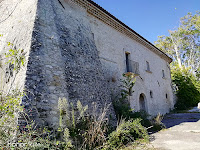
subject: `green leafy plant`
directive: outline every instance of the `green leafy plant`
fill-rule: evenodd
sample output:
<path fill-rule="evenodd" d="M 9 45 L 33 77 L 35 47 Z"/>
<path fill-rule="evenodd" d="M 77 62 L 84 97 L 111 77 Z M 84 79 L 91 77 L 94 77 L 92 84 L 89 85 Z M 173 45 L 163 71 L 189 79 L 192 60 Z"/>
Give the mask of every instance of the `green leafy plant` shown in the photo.
<path fill-rule="evenodd" d="M 23 127 L 23 129 L 17 128 L 16 133 L 13 137 L 15 138 L 13 138 L 8 140 L 4 146 L 3 148 L 10 149 L 17 149 L 15 150 L 22 149 L 31 149 L 35 150 L 46 149 L 71 149 L 72 147 L 70 141 L 66 142 L 61 140 L 56 137 L 56 131 L 51 131 L 44 127 L 40 128 L 34 128 L 36 127 L 34 122 L 32 122 L 32 123 Z M 66 129 L 65 132 L 65 136 L 68 136 L 67 133 Z"/>
<path fill-rule="evenodd" d="M 14 65 L 13 71 L 14 70 L 16 70 L 17 73 L 23 65 L 24 66 L 25 61 L 24 50 L 22 49 L 13 49 L 11 48 L 6 54 L 5 52 L 5 56 L 7 59 L 6 64 L 10 63 L 10 64 Z M 8 41 L 8 46 L 13 46 L 13 44 L 9 42 Z"/>
<path fill-rule="evenodd" d="M 104 149 L 109 150 L 114 149 L 118 149 L 126 145 L 134 142 L 139 139 L 143 139 L 146 143 L 149 139 L 149 137 L 146 128 L 142 126 L 140 122 L 141 120 L 142 119 L 137 119 L 125 121 L 126 120 L 122 119 L 117 128 L 116 131 L 114 131 L 110 134 L 107 142 L 104 147 Z"/>
<path fill-rule="evenodd" d="M 199 81 L 197 81 L 195 77 L 190 73 L 189 69 L 176 67 L 172 70 L 172 81 L 174 85 L 176 91 L 175 92 L 175 93 L 177 97 L 177 101 L 175 105 L 175 108 L 180 110 L 187 109 L 191 107 L 196 106 L 199 101 L 200 103 L 200 92 L 199 88 L 200 84 Z"/>
<path fill-rule="evenodd" d="M 8 42 L 7 43 L 8 48 L 9 46 L 9 50 L 3 55 L 0 56 L 0 68 L 2 71 L 2 76 L 5 76 L 5 79 L 0 82 L 2 82 L 1 85 L 0 89 L 2 94 L 9 95 L 12 90 L 16 88 L 16 87 L 13 86 L 15 82 L 17 76 L 19 72 L 25 65 L 26 58 L 25 57 L 25 53 L 23 49 L 16 49 L 16 48 L 12 43 Z M 4 91 L 4 87 L 6 86 L 7 91 Z M 7 83 L 11 82 L 10 83 L 10 84 Z M 3 63 L 4 61 L 4 65 Z"/>
<path fill-rule="evenodd" d="M 135 85 L 136 78 L 135 80 L 136 75 L 134 73 L 128 72 L 129 73 L 124 73 L 123 75 L 123 79 L 121 79 L 121 84 L 122 82 L 121 86 L 122 88 L 121 92 L 121 96 L 123 99 L 127 99 L 127 97 L 130 102 L 130 96 L 132 96 L 132 94 L 134 91 L 132 90 L 134 85 Z"/>
<path fill-rule="evenodd" d="M 18 91 L 12 91 L 12 94 L 5 96 L 2 94 L 1 93 L 0 104 L 0 143 L 4 143 L 3 144 L 7 143 L 7 141 L 13 138 L 16 133 L 17 129 L 17 124 L 16 119 L 17 121 L 17 116 L 18 112 L 22 111 L 22 107 L 20 105 L 20 101 L 22 97 L 24 94 Z"/>
<path fill-rule="evenodd" d="M 100 113 L 97 109 L 97 107 L 95 103 L 93 103 L 92 113 L 91 111 L 90 115 L 86 112 L 88 108 L 88 106 L 82 106 L 81 102 L 77 100 L 77 104 L 76 107 L 71 103 L 69 104 L 66 98 L 60 98 L 58 104 L 60 112 L 60 131 L 62 135 L 65 130 L 69 133 L 70 136 L 67 136 L 67 140 L 68 142 L 70 137 L 72 139 L 72 143 L 75 149 L 88 149 L 88 150 L 100 147 L 106 142 L 106 134 L 108 130 L 107 125 L 108 127 L 108 121 L 106 118 L 106 114 L 108 109 L 110 105 L 106 106 Z"/>
<path fill-rule="evenodd" d="M 163 114 L 162 116 L 159 112 L 157 115 L 157 116 L 150 120 L 152 126 L 148 128 L 150 129 L 147 131 L 156 132 L 166 128 L 164 124 L 162 122 L 163 118 Z"/>
<path fill-rule="evenodd" d="M 115 110 L 116 115 L 119 121 L 121 118 L 125 118 L 129 119 L 131 115 L 133 112 L 133 111 L 130 107 L 130 97 L 134 91 L 132 90 L 136 80 L 135 78 L 135 74 L 134 74 L 130 72 L 129 72 L 125 74 L 123 74 L 123 79 L 121 79 L 121 86 L 119 87 L 123 88 L 121 90 L 120 96 L 119 98 L 115 98 L 113 101 L 113 105 Z"/>

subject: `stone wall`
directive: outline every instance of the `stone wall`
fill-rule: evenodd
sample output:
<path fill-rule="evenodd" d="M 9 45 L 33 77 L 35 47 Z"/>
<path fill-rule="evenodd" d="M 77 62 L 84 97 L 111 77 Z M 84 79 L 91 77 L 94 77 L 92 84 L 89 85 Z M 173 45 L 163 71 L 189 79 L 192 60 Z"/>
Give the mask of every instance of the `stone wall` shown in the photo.
<path fill-rule="evenodd" d="M 36 14 L 30 17 L 35 16 L 34 25 L 31 30 L 32 36 L 27 38 L 27 40 L 32 42 L 27 52 L 29 56 L 26 71 L 22 75 L 26 78 L 25 82 L 19 84 L 25 84 L 26 94 L 28 95 L 23 98 L 22 103 L 25 107 L 25 112 L 29 115 L 31 119 L 36 120 L 36 124 L 46 125 L 57 128 L 59 120 L 58 101 L 59 97 L 66 97 L 71 102 L 75 103 L 79 100 L 85 105 L 89 105 L 89 111 L 91 111 L 93 101 L 97 104 L 98 111 L 102 109 L 111 103 L 110 91 L 108 89 L 107 83 L 105 79 L 98 53 L 91 30 L 88 18 L 86 12 L 75 5 L 67 2 L 63 5 L 57 0 L 40 0 L 31 5 L 37 7 Z M 113 108 L 111 105 L 108 114 L 115 118 Z M 16 45 L 23 42 L 22 40 L 12 43 Z M 12 14 L 20 16 L 22 15 L 26 16 L 26 14 Z M 27 37 L 26 32 L 21 38 Z M 12 26 L 19 26 L 18 22 Z M 21 119 L 19 123 L 23 123 L 23 119 Z M 20 37 L 14 37 L 18 40 Z M 24 28 L 21 24 L 20 28 Z M 26 2 L 22 1 L 23 5 Z"/>

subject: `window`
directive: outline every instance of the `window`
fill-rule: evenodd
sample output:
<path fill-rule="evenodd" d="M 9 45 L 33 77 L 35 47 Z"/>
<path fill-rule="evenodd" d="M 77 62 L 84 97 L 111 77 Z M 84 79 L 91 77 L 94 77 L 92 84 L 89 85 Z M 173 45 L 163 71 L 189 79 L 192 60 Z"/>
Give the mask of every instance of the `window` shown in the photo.
<path fill-rule="evenodd" d="M 150 69 L 150 65 L 148 61 L 146 61 L 146 72 L 151 73 L 152 73 Z"/>
<path fill-rule="evenodd" d="M 150 97 L 153 98 L 153 93 L 150 89 Z"/>
<path fill-rule="evenodd" d="M 137 75 L 139 75 L 139 63 L 134 61 L 130 59 L 130 53 L 126 52 L 125 53 L 126 67 L 126 72 L 131 72 Z"/>
<path fill-rule="evenodd" d="M 150 66 L 148 61 L 146 61 L 146 65 L 147 69 L 146 71 L 150 71 Z"/>
<path fill-rule="evenodd" d="M 162 72 L 162 78 L 165 78 L 165 73 L 163 69 Z"/>
<path fill-rule="evenodd" d="M 126 60 L 126 70 L 127 72 L 131 72 L 130 68 L 130 64 L 129 60 L 130 56 L 130 53 L 126 52 L 125 54 Z"/>

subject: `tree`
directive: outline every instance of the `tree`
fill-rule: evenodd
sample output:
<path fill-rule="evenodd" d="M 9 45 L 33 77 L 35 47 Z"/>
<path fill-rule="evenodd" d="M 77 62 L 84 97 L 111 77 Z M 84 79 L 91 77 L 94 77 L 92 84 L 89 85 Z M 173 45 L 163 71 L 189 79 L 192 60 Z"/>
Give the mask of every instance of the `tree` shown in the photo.
<path fill-rule="evenodd" d="M 163 51 L 168 54 L 172 57 L 174 61 L 173 65 L 178 63 L 179 68 L 183 68 L 181 67 L 184 66 L 187 68 L 189 68 L 191 73 L 195 74 L 199 71 L 200 65 L 200 12 L 197 12 L 194 16 L 190 13 L 180 19 L 180 25 L 177 29 L 173 31 L 169 30 L 169 36 L 159 36 L 157 41 L 155 43 L 156 46 Z"/>
<path fill-rule="evenodd" d="M 193 74 L 189 72 L 189 69 L 184 68 L 180 69 L 179 67 L 175 66 L 174 67 L 171 71 L 172 75 L 172 78 L 173 84 L 176 90 L 175 91 L 176 95 L 178 99 L 177 98 L 177 103 L 175 104 L 175 108 L 180 110 L 182 109 L 186 109 L 190 107 L 196 106 L 197 104 L 200 100 L 200 82 L 196 80 L 196 79 Z"/>

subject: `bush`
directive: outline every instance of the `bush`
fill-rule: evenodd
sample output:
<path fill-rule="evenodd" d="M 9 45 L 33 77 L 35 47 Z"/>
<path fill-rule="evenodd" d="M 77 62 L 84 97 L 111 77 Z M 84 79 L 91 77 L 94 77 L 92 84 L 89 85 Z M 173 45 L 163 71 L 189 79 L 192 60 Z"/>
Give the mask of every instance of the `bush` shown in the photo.
<path fill-rule="evenodd" d="M 150 132 L 156 132 L 164 128 L 165 128 L 165 127 L 161 121 L 162 121 L 163 117 L 163 116 L 159 114 L 156 117 L 149 119 L 149 115 L 150 116 L 147 112 L 143 111 L 138 111 L 140 112 L 134 112 L 130 113 L 130 114 L 129 118 L 134 119 L 141 119 L 140 123 L 141 123 L 142 126 L 146 127 L 147 131 Z"/>
<path fill-rule="evenodd" d="M 163 124 L 161 124 L 155 123 L 154 119 L 152 120 L 150 120 L 148 119 L 149 115 L 148 113 L 144 111 L 134 112 L 133 111 L 130 106 L 130 97 L 134 91 L 132 90 L 135 83 L 135 76 L 133 73 L 127 72 L 129 73 L 123 74 L 123 78 L 121 81 L 121 86 L 119 87 L 122 87 L 120 95 L 120 97 L 114 99 L 113 102 L 114 109 L 119 122 L 121 119 L 125 119 L 127 121 L 130 119 L 134 119 L 138 118 L 141 119 L 141 123 L 144 127 L 148 128 L 148 131 L 154 132 L 162 129 L 163 128 Z"/>
<path fill-rule="evenodd" d="M 120 88 L 121 86 L 121 92 L 119 97 L 118 97 L 113 100 L 113 104 L 116 115 L 119 121 L 122 118 L 126 118 L 127 120 L 131 118 L 130 117 L 133 112 L 133 111 L 130 107 L 130 97 L 134 91 L 132 90 L 136 80 L 135 79 L 135 74 L 134 74 L 130 72 L 129 72 L 125 74 L 123 74 L 123 79 L 121 79 L 121 83 Z"/>
<path fill-rule="evenodd" d="M 19 102 L 23 94 L 17 91 L 12 91 L 12 94 L 5 96 L 4 95 L 0 93 L 0 143 L 0 149 L 2 145 L 1 144 L 6 144 L 8 140 L 10 140 L 15 136 L 13 136 L 16 132 L 17 127 L 16 116 L 17 113 L 22 110 L 22 107 L 20 107 L 20 103 Z"/>
<path fill-rule="evenodd" d="M 155 132 L 159 131 L 166 128 L 164 124 L 162 122 L 163 118 L 163 114 L 162 116 L 159 112 L 158 115 L 152 119 L 151 119 L 150 123 L 151 121 L 152 126 L 151 129 L 150 127 L 148 131 Z"/>
<path fill-rule="evenodd" d="M 143 126 L 148 128 L 149 127 L 152 125 L 149 119 L 147 118 L 150 116 L 147 112 L 143 111 L 138 111 L 140 112 L 133 112 L 130 117 L 130 118 L 134 118 L 134 119 L 138 118 L 141 119 L 141 123 Z"/>
<path fill-rule="evenodd" d="M 108 129 L 108 121 L 106 118 L 106 114 L 108 109 L 110 105 L 106 107 L 100 112 L 98 112 L 96 104 L 94 102 L 93 105 L 92 114 L 89 115 L 86 111 L 88 108 L 87 104 L 84 108 L 79 100 L 75 108 L 72 103 L 68 103 L 67 99 L 63 98 L 61 99 L 60 97 L 59 101 L 60 119 L 60 130 L 62 135 L 66 129 L 69 131 L 69 136 L 72 140 L 73 148 L 76 149 L 84 149 L 91 150 L 99 147 L 103 145 L 106 141 L 106 136 Z M 66 141 L 70 141 L 68 137 Z"/>
<path fill-rule="evenodd" d="M 149 138 L 146 128 L 142 126 L 140 122 L 141 120 L 142 119 L 137 119 L 125 121 L 123 118 L 119 124 L 115 132 L 114 130 L 109 136 L 109 138 L 104 148 L 105 149 L 117 149 L 126 145 L 134 142 L 135 140 L 142 139 L 147 142 Z"/>
<path fill-rule="evenodd" d="M 190 107 L 196 106 L 197 104 L 200 100 L 200 92 L 199 88 L 200 84 L 194 76 L 194 75 L 191 74 L 188 69 L 183 68 L 181 69 L 177 67 L 175 67 L 172 71 L 172 81 L 175 87 L 176 91 L 177 101 L 175 105 L 175 108 L 179 110 L 187 109 Z"/>

